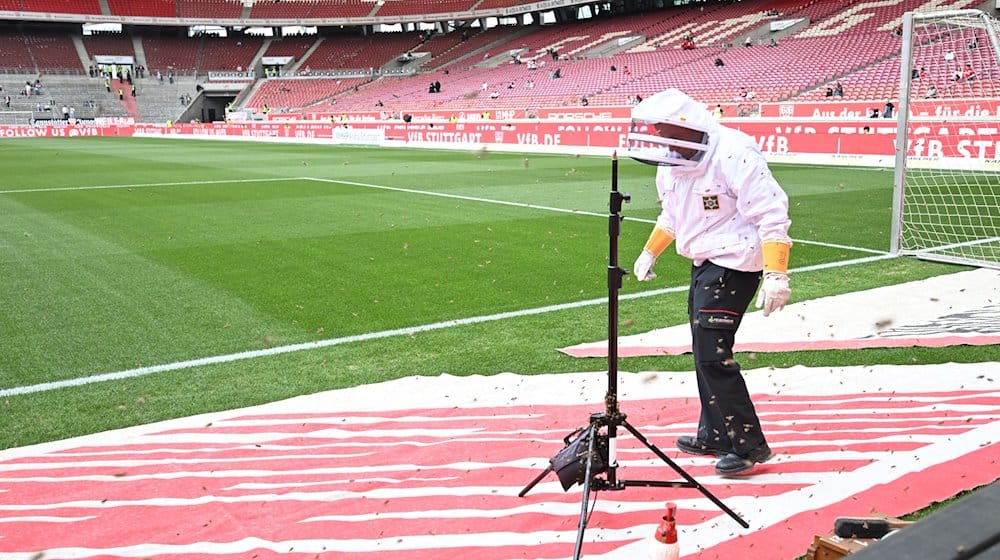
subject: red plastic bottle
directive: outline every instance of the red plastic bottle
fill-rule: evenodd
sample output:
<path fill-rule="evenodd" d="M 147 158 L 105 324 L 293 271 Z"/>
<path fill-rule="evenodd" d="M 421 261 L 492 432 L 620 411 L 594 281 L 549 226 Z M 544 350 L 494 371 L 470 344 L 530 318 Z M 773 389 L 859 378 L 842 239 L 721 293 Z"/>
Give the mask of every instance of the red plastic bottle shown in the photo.
<path fill-rule="evenodd" d="M 650 544 L 649 557 L 650 560 L 677 560 L 680 556 L 680 552 L 679 545 L 677 541 L 677 535 L 675 515 L 677 507 L 675 503 L 668 502 L 666 505 L 667 510 L 658 527 Z"/>

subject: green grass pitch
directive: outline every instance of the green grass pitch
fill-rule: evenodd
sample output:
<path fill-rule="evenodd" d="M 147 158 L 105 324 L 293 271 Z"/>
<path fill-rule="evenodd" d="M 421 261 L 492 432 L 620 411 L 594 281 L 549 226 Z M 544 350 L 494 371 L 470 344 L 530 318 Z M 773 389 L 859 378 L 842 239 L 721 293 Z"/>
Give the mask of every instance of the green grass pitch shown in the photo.
<path fill-rule="evenodd" d="M 411 375 L 574 372 L 606 370 L 606 360 L 574 360 L 555 349 L 605 337 L 607 330 L 608 205 L 611 174 L 610 157 L 138 139 L 0 140 L 0 292 L 0 392 L 163 365 L 163 371 L 141 376 L 4 396 L 0 402 L 0 449 Z M 791 196 L 793 302 L 957 271 L 960 267 L 903 259 L 873 259 L 888 250 L 892 170 L 774 165 L 774 173 Z M 669 252 L 657 264 L 658 279 L 650 285 L 625 277 L 621 300 L 622 336 L 685 321 L 685 293 L 661 289 L 686 286 L 689 262 Z M 959 347 L 781 353 L 740 357 L 744 367 L 983 361 L 989 349 Z M 619 189 L 630 194 L 619 240 L 621 265 L 628 268 L 645 241 L 657 212 L 652 167 L 624 159 L 619 162 Z M 688 370 L 690 356 L 621 359 L 622 371 Z"/>

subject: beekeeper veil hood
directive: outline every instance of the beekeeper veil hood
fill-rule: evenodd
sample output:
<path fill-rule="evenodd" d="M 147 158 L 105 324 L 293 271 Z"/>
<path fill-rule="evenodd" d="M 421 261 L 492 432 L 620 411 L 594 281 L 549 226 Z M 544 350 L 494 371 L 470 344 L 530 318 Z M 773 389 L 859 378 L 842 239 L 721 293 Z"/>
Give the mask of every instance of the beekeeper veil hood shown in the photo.
<path fill-rule="evenodd" d="M 697 167 L 711 150 L 713 133 L 718 130 L 719 125 L 702 103 L 697 102 L 679 90 L 671 88 L 646 98 L 631 110 L 632 122 L 628 135 L 626 155 L 643 163 L 683 167 Z"/>

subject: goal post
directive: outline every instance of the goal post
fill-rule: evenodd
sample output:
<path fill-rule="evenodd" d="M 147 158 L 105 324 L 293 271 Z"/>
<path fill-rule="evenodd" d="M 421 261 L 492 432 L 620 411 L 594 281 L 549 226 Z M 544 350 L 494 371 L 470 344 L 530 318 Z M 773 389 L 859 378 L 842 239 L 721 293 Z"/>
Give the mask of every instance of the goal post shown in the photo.
<path fill-rule="evenodd" d="M 895 254 L 983 267 L 1000 268 L 1000 39 L 1000 21 L 978 10 L 951 10 L 934 12 L 909 12 L 904 15 L 901 55 L 901 64 L 891 236 L 891 251 Z"/>

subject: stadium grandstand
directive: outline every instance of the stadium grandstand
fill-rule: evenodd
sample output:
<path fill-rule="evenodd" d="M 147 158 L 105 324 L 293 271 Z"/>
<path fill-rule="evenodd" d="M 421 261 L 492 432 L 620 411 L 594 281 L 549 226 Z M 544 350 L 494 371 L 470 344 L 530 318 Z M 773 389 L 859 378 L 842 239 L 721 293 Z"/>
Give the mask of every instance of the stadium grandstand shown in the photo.
<path fill-rule="evenodd" d="M 562 2 L 559 7 L 522 0 L 436 0 L 432 2 L 337 0 L 0 0 L 0 85 L 14 96 L 2 109 L 40 122 L 65 119 L 64 105 L 73 108 L 74 118 L 130 117 L 139 122 L 221 121 L 234 111 L 250 119 L 285 113 L 314 117 L 376 111 L 390 118 L 421 110 L 449 111 L 461 114 L 516 109 L 528 113 L 541 108 L 624 106 L 666 87 L 679 87 L 707 104 L 727 105 L 729 116 L 754 115 L 760 102 L 869 100 L 875 107 L 899 95 L 900 18 L 909 10 L 977 8 L 996 15 L 995 0 L 904 0 L 875 2 L 831 0 L 687 1 Z M 953 66 L 969 64 L 980 79 L 958 83 L 947 64 L 920 79 L 950 86 L 937 89 L 947 96 L 996 96 L 997 70 L 970 53 L 960 53 Z"/>

